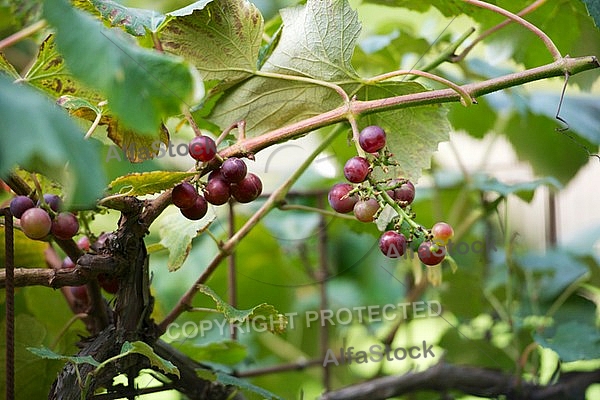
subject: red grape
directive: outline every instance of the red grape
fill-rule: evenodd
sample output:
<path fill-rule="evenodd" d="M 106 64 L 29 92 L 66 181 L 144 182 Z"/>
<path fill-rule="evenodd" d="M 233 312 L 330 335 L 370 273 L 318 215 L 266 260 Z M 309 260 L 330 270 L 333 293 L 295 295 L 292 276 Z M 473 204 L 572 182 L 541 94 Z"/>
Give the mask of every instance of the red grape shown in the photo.
<path fill-rule="evenodd" d="M 72 261 L 70 257 L 68 257 L 68 256 L 64 258 L 62 262 L 61 267 L 65 269 L 74 269 L 76 266 L 76 264 Z"/>
<path fill-rule="evenodd" d="M 379 247 L 382 253 L 386 256 L 390 258 L 398 258 L 405 254 L 407 244 L 406 239 L 404 235 L 395 231 L 387 231 L 382 234 L 379 240 Z"/>
<path fill-rule="evenodd" d="M 386 140 L 386 135 L 384 130 L 380 127 L 375 125 L 371 125 L 364 128 L 359 134 L 359 144 L 362 149 L 369 153 L 374 153 L 380 150 L 385 146 Z"/>
<path fill-rule="evenodd" d="M 405 202 L 407 205 L 413 203 L 415 196 L 415 188 L 411 181 L 407 181 L 394 190 L 394 194 L 393 198 L 398 202 Z M 397 180 L 393 180 L 392 183 L 397 184 L 398 182 Z"/>
<path fill-rule="evenodd" d="M 433 236 L 434 242 L 440 244 L 444 245 L 453 237 L 454 233 L 452 226 L 444 222 L 438 222 L 432 227 L 431 232 Z"/>
<path fill-rule="evenodd" d="M 248 173 L 245 178 L 244 178 L 239 182 L 231 185 L 231 194 L 238 202 L 243 203 L 247 203 L 252 201 L 259 197 L 262 192 L 262 183 L 259 177 L 252 173 Z"/>
<path fill-rule="evenodd" d="M 79 228 L 79 224 L 77 219 L 73 213 L 67 212 L 60 212 L 55 218 L 52 222 L 51 231 L 53 235 L 59 239 L 67 240 L 72 238 L 78 232 Z"/>
<path fill-rule="evenodd" d="M 197 198 L 198 194 L 194 186 L 187 182 L 184 182 L 175 186 L 172 191 L 172 201 L 175 206 L 179 208 L 187 208 L 193 206 Z"/>
<path fill-rule="evenodd" d="M 78 286 L 70 287 L 70 290 L 74 298 L 83 305 L 87 305 L 89 301 L 87 289 L 85 285 L 81 285 L 83 286 Z"/>
<path fill-rule="evenodd" d="M 43 196 L 45 204 L 46 202 L 52 211 L 57 212 L 62 208 L 62 201 L 60 197 L 58 195 L 54 194 L 44 194 Z M 39 206 L 39 201 L 38 204 Z"/>
<path fill-rule="evenodd" d="M 10 205 L 10 211 L 12 215 L 16 218 L 21 218 L 22 214 L 27 210 L 34 207 L 34 203 L 29 197 L 25 196 L 17 196 L 11 200 Z"/>
<path fill-rule="evenodd" d="M 190 207 L 184 209 L 180 209 L 181 213 L 187 218 L 191 220 L 198 220 L 206 215 L 208 209 L 208 205 L 204 197 L 200 195 L 197 195 L 194 205 Z"/>
<path fill-rule="evenodd" d="M 343 213 L 348 213 L 353 210 L 354 207 L 358 200 L 357 196 L 348 196 L 348 193 L 353 189 L 352 185 L 345 183 L 338 183 L 333 186 L 330 190 L 328 194 L 328 200 L 330 205 L 336 212 Z"/>
<path fill-rule="evenodd" d="M 191 157 L 199 161 L 207 162 L 211 160 L 215 157 L 216 153 L 216 145 L 213 139 L 207 136 L 200 136 L 192 139 L 188 146 Z"/>
<path fill-rule="evenodd" d="M 230 197 L 230 184 L 223 179 L 218 174 L 217 177 L 210 178 L 210 175 L 208 181 L 204 189 L 204 196 L 207 201 L 208 202 L 214 205 L 221 205 L 227 203 Z"/>
<path fill-rule="evenodd" d="M 49 234 L 52 226 L 52 220 L 46 211 L 40 208 L 30 208 L 23 213 L 20 219 L 20 224 L 24 234 L 31 239 L 42 239 Z"/>
<path fill-rule="evenodd" d="M 360 183 L 364 181 L 367 177 L 370 171 L 370 166 L 368 161 L 362 157 L 356 156 L 349 159 L 345 164 L 343 171 L 344 171 L 344 175 L 348 181 L 355 183 Z"/>
<path fill-rule="evenodd" d="M 87 236 L 83 236 L 77 241 L 77 245 L 81 250 L 85 251 L 89 251 L 91 245 L 90 240 Z"/>
<path fill-rule="evenodd" d="M 236 157 L 231 157 L 226 160 L 222 164 L 220 169 L 224 180 L 230 183 L 236 183 L 241 181 L 246 176 L 247 172 L 247 167 L 243 160 Z"/>
<path fill-rule="evenodd" d="M 362 222 L 372 222 L 376 213 L 379 209 L 379 204 L 376 199 L 370 198 L 366 200 L 359 200 L 355 205 L 353 209 L 354 214 L 357 219 Z"/>
<path fill-rule="evenodd" d="M 99 285 L 107 292 L 111 294 L 116 294 L 119 288 L 119 282 L 118 278 L 113 276 L 109 277 L 108 275 L 104 274 L 99 274 L 97 277 Z"/>
<path fill-rule="evenodd" d="M 418 256 L 421 261 L 425 264 L 431 266 L 436 265 L 443 261 L 445 257 L 446 253 L 446 247 L 438 245 L 429 241 L 425 241 L 419 246 L 418 251 Z"/>

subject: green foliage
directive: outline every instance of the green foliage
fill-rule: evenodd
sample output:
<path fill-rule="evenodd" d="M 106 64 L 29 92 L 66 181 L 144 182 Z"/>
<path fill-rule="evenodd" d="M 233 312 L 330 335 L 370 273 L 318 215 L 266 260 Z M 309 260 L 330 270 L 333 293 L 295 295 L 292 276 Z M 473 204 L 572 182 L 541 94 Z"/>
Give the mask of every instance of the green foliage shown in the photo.
<path fill-rule="evenodd" d="M 198 97 L 200 88 L 188 66 L 180 60 L 160 53 L 140 48 L 116 31 L 104 28 L 102 24 L 84 13 L 73 8 L 63 0 L 53 0 L 46 3 L 43 15 L 56 30 L 56 42 L 69 67 L 70 71 L 84 83 L 99 90 L 106 95 L 111 109 L 127 127 L 148 135 L 155 134 L 163 118 L 179 112 L 184 105 L 190 104 Z"/>
<path fill-rule="evenodd" d="M 207 295 L 213 299 L 216 305 L 218 313 L 220 311 L 230 324 L 243 323 L 247 320 L 255 322 L 260 326 L 265 326 L 266 329 L 274 333 L 281 333 L 285 331 L 287 323 L 286 317 L 278 312 L 273 306 L 265 303 L 256 306 L 250 309 L 244 310 L 239 310 L 233 307 L 224 301 L 209 287 L 202 284 L 199 288 L 199 292 Z"/>
<path fill-rule="evenodd" d="M 140 354 L 146 357 L 150 362 L 150 366 L 158 369 L 166 374 L 171 374 L 179 377 L 180 375 L 178 368 L 171 362 L 157 355 L 151 347 L 144 342 L 139 341 L 131 342 L 126 341 L 123 345 L 120 353 L 118 357 L 124 357 L 130 354 Z"/>
<path fill-rule="evenodd" d="M 50 177 L 63 183 L 65 188 L 67 201 L 74 207 L 80 208 L 89 207 L 101 196 L 105 183 L 103 173 L 96 167 L 100 165 L 98 144 L 92 141 L 84 141 L 82 132 L 68 116 L 49 101 L 31 88 L 10 83 L 0 75 L 0 118 L 3 122 L 3 132 L 0 136 L 0 176 L 4 176 L 17 165 L 30 171 L 43 171 Z M 66 161 L 70 165 L 64 169 Z M 76 152 L 72 151 L 73 146 L 77 148 Z M 28 118 L 21 117 L 28 114 Z"/>
<path fill-rule="evenodd" d="M 185 179 L 197 174 L 194 172 L 183 172 L 161 171 L 150 171 L 152 172 L 136 173 L 122 176 L 112 181 L 109 185 L 109 190 L 123 195 L 132 196 L 139 196 L 158 193 L 167 189 L 171 188 Z"/>

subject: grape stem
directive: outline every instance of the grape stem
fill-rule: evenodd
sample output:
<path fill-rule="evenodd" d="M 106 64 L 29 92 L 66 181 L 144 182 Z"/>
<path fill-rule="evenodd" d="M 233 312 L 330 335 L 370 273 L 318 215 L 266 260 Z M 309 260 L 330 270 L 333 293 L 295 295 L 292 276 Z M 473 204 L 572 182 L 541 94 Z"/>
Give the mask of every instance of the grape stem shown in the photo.
<path fill-rule="evenodd" d="M 460 101 L 462 105 L 467 106 L 471 104 L 477 104 L 477 102 L 464 88 L 457 84 L 440 76 L 423 71 L 411 69 L 413 70 L 398 70 L 375 76 L 364 81 L 365 84 L 370 84 L 382 81 L 404 75 L 414 75 L 423 77 L 443 84 L 449 87 L 455 91 L 461 96 Z"/>
<path fill-rule="evenodd" d="M 379 196 L 397 212 L 400 217 L 400 225 L 404 219 L 408 222 L 410 226 L 416 229 L 421 229 L 421 226 L 412 219 L 397 202 L 392 199 L 385 190 L 380 190 Z"/>
<path fill-rule="evenodd" d="M 504 16 L 528 29 L 541 39 L 552 56 L 555 62 L 563 58 L 557 47 L 549 37 L 548 35 L 531 23 L 519 16 L 502 8 L 495 5 L 478 0 L 462 0 L 465 2 L 472 5 L 492 11 Z"/>

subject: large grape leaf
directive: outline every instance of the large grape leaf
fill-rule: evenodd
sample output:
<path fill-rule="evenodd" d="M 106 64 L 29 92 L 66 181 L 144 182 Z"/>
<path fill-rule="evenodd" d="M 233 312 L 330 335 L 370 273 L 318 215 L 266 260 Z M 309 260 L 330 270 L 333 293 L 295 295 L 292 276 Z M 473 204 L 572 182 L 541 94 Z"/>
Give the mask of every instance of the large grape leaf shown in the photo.
<path fill-rule="evenodd" d="M 162 29 L 161 40 L 164 49 L 184 57 L 197 67 L 204 80 L 214 80 L 234 82 L 248 78 L 257 67 L 257 61 L 263 33 L 263 21 L 262 16 L 256 7 L 248 1 L 224 0 L 211 2 L 207 6 L 205 1 L 198 2 L 182 10 L 171 13 L 168 21 Z"/>
<path fill-rule="evenodd" d="M 98 93 L 85 87 L 73 77 L 71 73 L 67 69 L 64 58 L 57 51 L 54 35 L 49 35 L 40 46 L 36 59 L 25 75 L 23 79 L 30 84 L 40 89 L 45 92 L 53 98 L 57 98 L 63 95 L 76 96 L 87 100 L 95 104 L 103 100 L 102 96 Z"/>
<path fill-rule="evenodd" d="M 85 84 L 102 92 L 108 99 L 110 108 L 126 127 L 150 135 L 155 134 L 161 121 L 168 116 L 179 113 L 184 105 L 189 105 L 198 98 L 202 87 L 195 79 L 191 68 L 182 60 L 159 52 L 141 48 L 127 38 L 121 31 L 105 28 L 101 23 L 85 13 L 72 7 L 64 0 L 48 0 L 44 8 L 44 16 L 56 31 L 56 42 L 59 50 L 66 60 L 70 71 Z"/>
<path fill-rule="evenodd" d="M 139 196 L 158 193 L 167 189 L 171 188 L 183 180 L 196 174 L 196 172 L 188 172 L 154 171 L 149 172 L 133 173 L 119 177 L 109 184 L 109 190 L 129 196 Z"/>
<path fill-rule="evenodd" d="M 28 170 L 40 172 L 62 183 L 68 190 L 67 199 L 74 207 L 86 207 L 92 205 L 102 194 L 106 179 L 100 167 L 99 143 L 94 140 L 83 140 L 83 133 L 64 111 L 52 103 L 44 96 L 30 87 L 12 84 L 0 75 L 0 121 L 2 121 L 2 133 L 0 137 L 0 176 L 4 176 L 13 168 L 18 165 Z"/>

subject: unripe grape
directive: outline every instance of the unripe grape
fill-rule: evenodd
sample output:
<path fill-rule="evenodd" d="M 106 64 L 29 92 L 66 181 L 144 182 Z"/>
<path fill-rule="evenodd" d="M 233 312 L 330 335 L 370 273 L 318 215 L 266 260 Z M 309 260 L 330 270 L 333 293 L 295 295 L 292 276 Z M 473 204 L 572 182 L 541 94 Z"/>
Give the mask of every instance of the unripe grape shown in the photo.
<path fill-rule="evenodd" d="M 432 227 L 431 232 L 433 236 L 433 240 L 435 243 L 444 245 L 454 236 L 454 232 L 452 226 L 444 222 L 438 222 Z"/>
<path fill-rule="evenodd" d="M 370 198 L 366 200 L 359 200 L 355 205 L 353 209 L 353 213 L 358 220 L 362 222 L 372 222 L 376 213 L 379 209 L 379 204 L 376 199 Z"/>
<path fill-rule="evenodd" d="M 52 220 L 46 211 L 40 208 L 30 208 L 23 213 L 20 219 L 20 223 L 23 233 L 28 237 L 32 239 L 42 239 L 49 234 L 52 226 Z"/>

